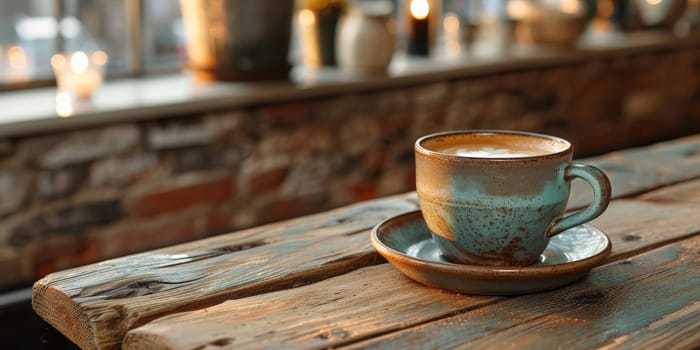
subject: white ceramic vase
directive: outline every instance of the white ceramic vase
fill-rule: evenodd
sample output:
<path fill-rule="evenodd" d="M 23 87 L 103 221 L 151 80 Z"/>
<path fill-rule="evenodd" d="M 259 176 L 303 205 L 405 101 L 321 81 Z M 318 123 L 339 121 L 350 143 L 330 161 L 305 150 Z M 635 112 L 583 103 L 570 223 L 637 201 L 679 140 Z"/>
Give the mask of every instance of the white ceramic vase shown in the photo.
<path fill-rule="evenodd" d="M 391 4 L 387 2 L 375 2 L 352 6 L 341 19 L 338 28 L 336 44 L 336 58 L 341 69 L 353 75 L 366 76 L 386 75 L 394 53 L 395 45 L 394 25 L 391 19 Z"/>

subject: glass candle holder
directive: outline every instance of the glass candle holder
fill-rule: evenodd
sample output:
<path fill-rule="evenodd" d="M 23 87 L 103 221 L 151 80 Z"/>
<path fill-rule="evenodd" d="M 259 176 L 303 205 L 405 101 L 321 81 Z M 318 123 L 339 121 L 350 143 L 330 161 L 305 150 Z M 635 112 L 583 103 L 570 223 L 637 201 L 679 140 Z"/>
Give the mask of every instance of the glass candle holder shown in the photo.
<path fill-rule="evenodd" d="M 101 86 L 103 79 L 103 69 L 108 60 L 107 54 L 102 51 L 97 51 L 90 54 L 82 51 L 77 51 L 69 55 L 57 54 L 51 57 L 51 62 L 56 78 L 59 93 L 66 93 L 73 98 L 80 99 L 89 99 L 97 89 Z"/>

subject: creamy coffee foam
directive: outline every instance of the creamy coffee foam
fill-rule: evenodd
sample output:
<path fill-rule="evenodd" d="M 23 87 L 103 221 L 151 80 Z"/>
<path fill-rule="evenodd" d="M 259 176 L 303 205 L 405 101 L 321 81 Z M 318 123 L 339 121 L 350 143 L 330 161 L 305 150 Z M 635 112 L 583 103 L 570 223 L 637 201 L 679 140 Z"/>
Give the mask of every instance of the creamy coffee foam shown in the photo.
<path fill-rule="evenodd" d="M 432 142 L 428 142 L 424 145 L 433 150 L 442 153 L 466 157 L 479 158 L 519 158 L 546 155 L 560 152 L 568 148 L 568 144 L 547 139 L 526 136 L 514 135 L 468 135 L 470 136 L 437 139 Z"/>
<path fill-rule="evenodd" d="M 480 148 L 474 148 L 473 145 L 463 146 L 460 145 L 438 150 L 442 153 L 452 154 L 454 155 L 466 157 L 489 158 L 506 158 L 527 157 L 540 155 L 547 153 L 537 152 L 532 152 L 532 150 L 525 150 L 523 149 L 515 150 L 511 148 L 505 148 L 498 146 L 484 146 Z"/>

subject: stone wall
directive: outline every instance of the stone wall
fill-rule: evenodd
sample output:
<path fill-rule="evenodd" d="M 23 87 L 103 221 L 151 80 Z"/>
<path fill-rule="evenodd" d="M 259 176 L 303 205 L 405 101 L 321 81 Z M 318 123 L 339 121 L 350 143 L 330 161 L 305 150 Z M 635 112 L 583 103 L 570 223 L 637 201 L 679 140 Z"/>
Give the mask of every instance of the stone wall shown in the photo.
<path fill-rule="evenodd" d="M 578 157 L 688 134 L 700 131 L 700 48 L 660 50 L 634 54 L 619 53 L 555 66 L 508 71 L 484 76 L 435 81 L 429 83 L 306 100 L 215 111 L 195 115 L 41 135 L 0 140 L 0 287 L 10 287 L 30 282 L 54 270 L 82 264 L 340 206 L 353 202 L 414 189 L 413 142 L 418 136 L 443 130 L 483 128 L 527 130 L 558 135 L 573 140 Z"/>

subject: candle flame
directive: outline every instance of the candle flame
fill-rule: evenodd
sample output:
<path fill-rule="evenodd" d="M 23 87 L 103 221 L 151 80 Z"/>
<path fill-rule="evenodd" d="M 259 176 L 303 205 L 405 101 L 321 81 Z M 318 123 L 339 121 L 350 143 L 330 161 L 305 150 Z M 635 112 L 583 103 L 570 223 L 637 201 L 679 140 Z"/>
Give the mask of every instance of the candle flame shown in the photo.
<path fill-rule="evenodd" d="M 81 51 L 78 51 L 71 55 L 70 62 L 70 68 L 75 72 L 84 72 L 87 70 L 89 63 L 88 55 Z"/>
<path fill-rule="evenodd" d="M 299 12 L 299 21 L 302 26 L 310 26 L 314 24 L 315 22 L 315 16 L 312 10 L 306 9 L 304 9 Z"/>
<path fill-rule="evenodd" d="M 15 69 L 24 69 L 27 65 L 27 57 L 25 51 L 20 46 L 11 46 L 8 50 L 7 55 L 7 59 L 10 66 Z"/>
<path fill-rule="evenodd" d="M 429 14 L 430 10 L 430 6 L 427 0 L 412 0 L 410 4 L 410 10 L 411 14 L 414 18 L 419 20 L 427 18 Z"/>

